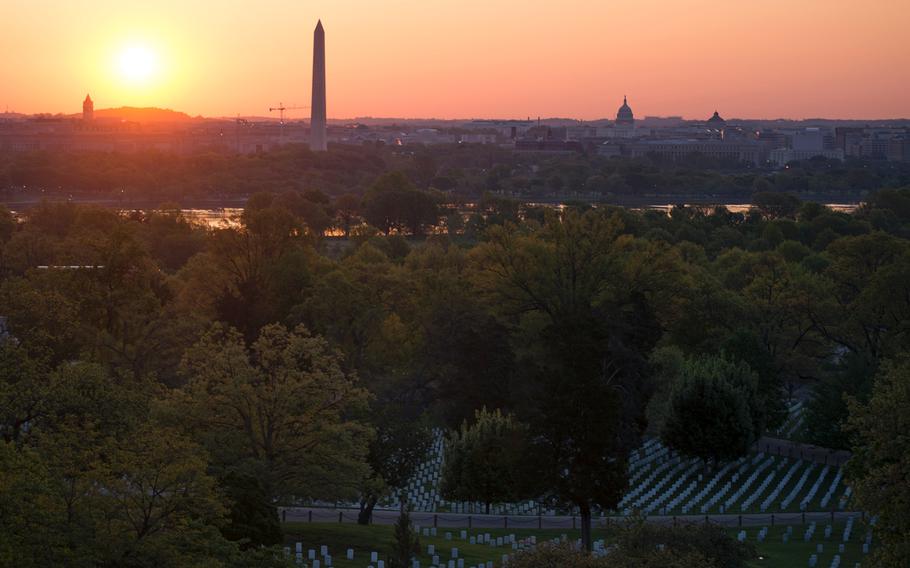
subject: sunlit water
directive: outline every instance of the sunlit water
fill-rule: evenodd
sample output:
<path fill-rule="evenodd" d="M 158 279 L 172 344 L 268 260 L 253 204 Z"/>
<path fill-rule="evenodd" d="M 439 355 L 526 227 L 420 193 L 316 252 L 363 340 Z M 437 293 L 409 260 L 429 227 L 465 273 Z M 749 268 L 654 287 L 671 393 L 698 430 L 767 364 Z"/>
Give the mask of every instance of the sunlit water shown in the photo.
<path fill-rule="evenodd" d="M 229 228 L 235 228 L 241 225 L 240 217 L 243 212 L 243 208 L 214 208 L 208 209 L 200 208 L 198 209 L 183 209 L 182 213 L 186 218 L 212 229 Z M 826 207 L 835 211 L 851 213 L 857 209 L 860 204 L 854 203 L 826 203 Z M 654 210 L 660 210 L 668 213 L 678 204 L 663 204 L 629 208 L 637 211 Z M 462 204 L 457 209 L 465 221 L 477 211 L 477 203 Z M 728 211 L 735 213 L 746 213 L 751 206 L 747 203 L 738 203 L 736 204 L 722 204 Z M 566 204 L 538 203 L 528 203 L 527 206 L 536 207 L 544 207 L 561 210 L 566 208 Z M 325 233 L 329 236 L 343 236 L 343 232 L 339 229 L 331 229 Z M 709 211 L 713 210 L 714 205 L 692 204 L 687 206 L 699 207 Z M 438 229 L 444 232 L 445 219 L 441 219 Z"/>
<path fill-rule="evenodd" d="M 241 217 L 244 208 L 234 207 L 223 208 L 189 208 L 181 210 L 182 215 L 188 220 L 211 229 L 221 229 L 236 228 L 242 226 Z M 478 203 L 466 203 L 458 206 L 448 206 L 446 215 L 450 215 L 453 210 L 460 214 L 464 222 L 468 221 L 471 216 L 478 213 Z M 828 203 L 824 205 L 835 211 L 851 213 L 859 207 L 859 203 Z M 669 213 L 677 204 L 656 204 L 629 208 L 636 211 L 659 210 Z M 745 213 L 750 209 L 750 203 L 728 203 L 720 204 L 731 212 L 738 213 Z M 564 210 L 568 205 L 560 203 L 526 203 L 526 207 L 542 207 L 560 210 Z M 444 215 L 433 231 L 439 233 L 446 233 L 446 220 Z M 345 236 L 340 228 L 331 228 L 326 232 L 326 236 L 337 237 Z M 701 204 L 686 204 L 687 207 L 699 207 L 709 213 L 716 206 Z M 126 214 L 137 211 L 136 209 L 125 209 L 120 212 Z M 13 214 L 18 218 L 23 212 L 13 210 Z M 597 204 L 591 206 L 597 208 Z"/>

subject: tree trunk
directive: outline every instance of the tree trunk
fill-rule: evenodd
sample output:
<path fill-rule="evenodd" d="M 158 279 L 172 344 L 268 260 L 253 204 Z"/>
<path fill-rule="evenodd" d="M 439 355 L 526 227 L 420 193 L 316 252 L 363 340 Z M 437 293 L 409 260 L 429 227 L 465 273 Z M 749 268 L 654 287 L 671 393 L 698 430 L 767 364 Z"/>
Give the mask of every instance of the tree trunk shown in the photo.
<path fill-rule="evenodd" d="M 589 552 L 593 551 L 592 532 L 592 517 L 590 505 L 587 501 L 579 506 L 581 526 L 581 531 L 582 545 L 584 549 Z"/>
<path fill-rule="evenodd" d="M 491 510 L 491 504 L 490 502 L 486 502 L 485 505 L 485 514 L 489 515 Z"/>
<path fill-rule="evenodd" d="M 377 496 L 371 495 L 361 500 L 357 523 L 361 525 L 367 525 L 371 523 L 372 513 L 377 501 Z"/>

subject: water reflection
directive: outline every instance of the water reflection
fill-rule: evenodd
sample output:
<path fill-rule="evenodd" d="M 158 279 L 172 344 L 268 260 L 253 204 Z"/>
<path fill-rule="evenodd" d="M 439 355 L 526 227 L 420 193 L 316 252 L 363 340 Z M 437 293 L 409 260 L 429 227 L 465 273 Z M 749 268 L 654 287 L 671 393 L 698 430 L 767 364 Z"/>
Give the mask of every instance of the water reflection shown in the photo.
<path fill-rule="evenodd" d="M 200 224 L 212 229 L 217 229 L 236 228 L 241 226 L 241 216 L 243 212 L 243 208 L 220 208 L 206 209 L 198 208 L 196 209 L 182 209 L 181 212 L 184 217 L 192 222 Z"/>
<path fill-rule="evenodd" d="M 236 228 L 241 226 L 241 220 L 242 208 L 193 208 L 181 210 L 183 217 L 212 229 Z M 747 203 L 728 203 L 715 205 L 699 204 L 685 204 L 686 207 L 695 207 L 710 213 L 716 207 L 724 207 L 732 213 L 747 213 L 751 205 Z M 451 215 L 453 209 L 462 217 L 463 222 L 467 222 L 471 216 L 478 213 L 478 203 L 465 203 L 454 207 L 446 207 L 447 212 Z M 825 206 L 835 211 L 852 213 L 859 207 L 859 203 L 826 203 Z M 638 211 L 657 210 L 669 213 L 677 204 L 657 204 L 629 208 Z M 563 210 L 568 206 L 562 203 L 525 203 L 524 207 L 535 208 L 539 207 Z M 326 236 L 344 236 L 343 231 L 334 227 L 326 232 Z M 443 216 L 436 228 L 436 232 L 445 232 L 445 216 Z M 592 208 L 597 208 L 598 204 L 593 204 Z"/>

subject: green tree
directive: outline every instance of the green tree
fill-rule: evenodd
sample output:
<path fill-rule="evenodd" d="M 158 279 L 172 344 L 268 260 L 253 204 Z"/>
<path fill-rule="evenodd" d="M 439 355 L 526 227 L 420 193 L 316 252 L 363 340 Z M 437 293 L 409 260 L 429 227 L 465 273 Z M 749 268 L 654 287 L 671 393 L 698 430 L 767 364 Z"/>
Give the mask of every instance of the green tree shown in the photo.
<path fill-rule="evenodd" d="M 407 508 L 403 508 L 401 511 L 394 527 L 394 538 L 391 550 L 389 556 L 389 568 L 410 568 L 412 565 L 412 559 L 420 554 L 420 545 L 418 533 L 413 528 Z"/>
<path fill-rule="evenodd" d="M 394 172 L 380 176 L 369 190 L 364 194 L 363 209 L 364 218 L 371 224 L 377 227 L 387 234 L 394 230 L 399 232 L 407 228 L 413 235 L 422 234 L 424 225 L 435 225 L 438 220 L 438 210 L 436 199 L 428 192 L 415 188 L 402 172 Z"/>
<path fill-rule="evenodd" d="M 661 438 L 667 445 L 683 454 L 699 458 L 703 460 L 727 461 L 746 455 L 760 433 L 756 428 L 753 405 L 755 400 L 756 376 L 745 363 L 736 363 L 721 357 L 707 357 L 687 361 L 672 392 L 668 414 L 661 433 Z"/>
<path fill-rule="evenodd" d="M 870 401 L 864 404 L 855 399 L 850 400 L 849 430 L 853 437 L 853 456 L 847 466 L 848 478 L 855 490 L 859 506 L 870 514 L 878 516 L 875 531 L 879 544 L 875 549 L 874 558 L 877 566 L 904 566 L 910 563 L 910 493 L 910 444 L 907 437 L 910 426 L 910 360 L 905 357 L 885 363 L 877 377 Z"/>
<path fill-rule="evenodd" d="M 851 446 L 850 435 L 846 428 L 849 410 L 847 401 L 848 397 L 863 403 L 867 402 L 872 393 L 874 379 L 878 363 L 860 354 L 847 353 L 836 365 L 830 365 L 822 380 L 812 388 L 811 397 L 806 406 L 806 437 L 813 443 L 826 448 L 849 450 Z"/>
<path fill-rule="evenodd" d="M 219 482 L 230 505 L 228 521 L 220 530 L 226 539 L 240 542 L 241 547 L 245 549 L 277 545 L 283 543 L 283 535 L 276 505 L 269 500 L 262 482 L 254 476 L 229 471 Z"/>
<path fill-rule="evenodd" d="M 441 493 L 448 500 L 479 501 L 485 504 L 485 513 L 489 514 L 492 503 L 517 501 L 528 496 L 534 488 L 528 485 L 528 469 L 526 464 L 529 451 L 528 428 L 510 415 L 505 415 L 499 410 L 489 411 L 485 408 L 477 411 L 473 424 L 463 423 L 460 429 L 451 433 L 446 443 L 446 459 L 441 484 Z"/>
<path fill-rule="evenodd" d="M 629 451 L 638 445 L 645 424 L 644 413 L 650 393 L 646 361 L 661 332 L 657 314 L 670 320 L 676 312 L 672 304 L 680 285 L 678 261 L 662 244 L 638 241 L 623 235 L 620 217 L 591 210 L 583 215 L 571 210 L 561 217 L 550 214 L 542 228 L 531 225 L 495 227 L 487 232 L 487 242 L 475 252 L 480 266 L 478 282 L 502 316 L 513 325 L 525 382 L 518 406 L 521 416 L 529 425 L 542 468 L 539 477 L 559 502 L 578 507 L 582 522 L 582 539 L 587 549 L 591 548 L 591 507 L 615 507 L 627 483 L 626 461 Z"/>
<path fill-rule="evenodd" d="M 225 471 L 231 469 L 262 478 L 268 499 L 353 497 L 367 470 L 365 460 L 371 430 L 352 417 L 364 410 L 368 394 L 357 385 L 357 379 L 342 369 L 339 355 L 320 337 L 311 335 L 302 325 L 291 331 L 280 325 L 263 327 L 257 340 L 248 349 L 238 331 L 217 324 L 197 344 L 187 350 L 182 366 L 187 385 L 174 393 L 167 411 L 210 450 L 218 468 Z"/>
<path fill-rule="evenodd" d="M 796 197 L 787 193 L 769 192 L 764 192 L 754 193 L 752 197 L 752 204 L 764 219 L 775 219 L 783 217 L 790 218 L 795 217 L 801 206 L 801 201 Z"/>
<path fill-rule="evenodd" d="M 368 461 L 372 472 L 365 481 L 361 494 L 358 520 L 359 524 L 368 524 L 375 506 L 379 499 L 395 490 L 402 490 L 417 468 L 427 456 L 432 442 L 432 432 L 424 417 L 418 414 L 413 406 L 387 401 L 372 412 L 375 435 L 369 446 Z M 405 505 L 403 495 L 398 495 L 402 511 Z"/>

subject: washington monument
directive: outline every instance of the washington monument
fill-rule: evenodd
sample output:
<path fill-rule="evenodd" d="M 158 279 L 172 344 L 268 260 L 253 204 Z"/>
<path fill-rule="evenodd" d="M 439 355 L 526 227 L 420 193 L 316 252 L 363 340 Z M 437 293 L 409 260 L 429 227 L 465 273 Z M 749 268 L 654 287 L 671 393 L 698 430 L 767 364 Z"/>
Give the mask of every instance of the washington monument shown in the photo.
<path fill-rule="evenodd" d="M 311 121 L 310 147 L 312 151 L 327 151 L 326 114 L 326 90 L 325 67 L 325 33 L 320 19 L 315 29 L 314 34 L 312 81 Z"/>

